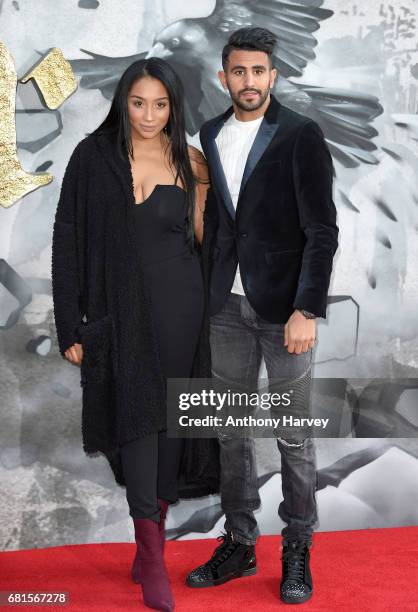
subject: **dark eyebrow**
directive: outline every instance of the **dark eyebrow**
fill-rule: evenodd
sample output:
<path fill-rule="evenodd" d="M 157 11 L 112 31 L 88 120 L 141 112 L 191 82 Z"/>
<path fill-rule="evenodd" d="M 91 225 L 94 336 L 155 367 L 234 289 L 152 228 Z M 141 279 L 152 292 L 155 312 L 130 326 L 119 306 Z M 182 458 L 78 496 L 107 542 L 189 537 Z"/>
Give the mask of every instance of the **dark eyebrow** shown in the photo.
<path fill-rule="evenodd" d="M 129 97 L 134 98 L 135 98 L 143 100 L 144 98 L 140 97 L 142 96 L 134 95 L 134 94 Z M 153 100 L 155 101 L 167 100 L 170 98 L 166 97 L 162 97 L 160 98 Z"/>
<path fill-rule="evenodd" d="M 231 68 L 231 70 L 236 70 L 238 69 L 244 70 L 248 69 L 244 66 L 242 66 L 238 65 Z M 255 65 L 250 67 L 252 68 L 250 69 L 266 69 L 266 67 L 262 65 Z"/>

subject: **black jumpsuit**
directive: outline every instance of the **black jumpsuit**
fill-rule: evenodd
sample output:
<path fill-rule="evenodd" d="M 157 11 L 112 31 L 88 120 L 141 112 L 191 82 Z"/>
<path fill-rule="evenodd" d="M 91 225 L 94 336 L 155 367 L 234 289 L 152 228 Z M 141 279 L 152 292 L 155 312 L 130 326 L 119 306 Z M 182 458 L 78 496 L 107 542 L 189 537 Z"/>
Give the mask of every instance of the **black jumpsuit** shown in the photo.
<path fill-rule="evenodd" d="M 166 378 L 188 378 L 191 374 L 192 365 L 203 318 L 203 282 L 198 254 L 191 252 L 186 242 L 187 220 L 186 192 L 175 184 L 169 185 L 157 185 L 145 201 L 132 207 L 132 221 L 135 225 L 140 246 L 146 283 L 150 294 L 152 311 L 163 371 Z M 150 518 L 159 521 L 158 497 L 172 503 L 178 500 L 177 482 L 184 441 L 178 438 L 168 438 L 164 431 L 137 439 L 122 446 L 122 462 L 130 514 L 134 518 Z"/>

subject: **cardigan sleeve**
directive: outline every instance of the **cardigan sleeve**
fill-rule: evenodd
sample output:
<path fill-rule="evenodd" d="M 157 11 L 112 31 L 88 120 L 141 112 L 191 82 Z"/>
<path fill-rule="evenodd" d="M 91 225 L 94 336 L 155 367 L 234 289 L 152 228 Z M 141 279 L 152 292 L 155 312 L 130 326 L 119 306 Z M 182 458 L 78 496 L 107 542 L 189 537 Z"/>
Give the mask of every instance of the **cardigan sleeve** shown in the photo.
<path fill-rule="evenodd" d="M 55 323 L 60 354 L 64 356 L 65 351 L 76 342 L 80 341 L 77 329 L 80 325 L 84 314 L 82 306 L 83 301 L 81 293 L 81 272 L 79 268 L 80 254 L 80 235 L 84 235 L 84 231 L 80 231 L 79 225 L 81 201 L 80 186 L 80 174 L 79 167 L 80 148 L 78 144 L 72 154 L 65 171 L 63 179 L 53 227 L 52 248 L 52 291 Z"/>

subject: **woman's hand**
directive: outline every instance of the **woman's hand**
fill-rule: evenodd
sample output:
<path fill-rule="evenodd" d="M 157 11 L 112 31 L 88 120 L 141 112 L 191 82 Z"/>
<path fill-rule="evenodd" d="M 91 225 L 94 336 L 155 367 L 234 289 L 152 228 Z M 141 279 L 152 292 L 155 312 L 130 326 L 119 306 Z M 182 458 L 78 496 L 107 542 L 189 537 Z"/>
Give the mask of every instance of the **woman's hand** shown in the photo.
<path fill-rule="evenodd" d="M 66 350 L 64 354 L 66 358 L 67 359 L 72 363 L 76 365 L 81 365 L 82 360 L 83 356 L 83 351 L 82 346 L 80 343 L 76 343 L 70 347 Z"/>

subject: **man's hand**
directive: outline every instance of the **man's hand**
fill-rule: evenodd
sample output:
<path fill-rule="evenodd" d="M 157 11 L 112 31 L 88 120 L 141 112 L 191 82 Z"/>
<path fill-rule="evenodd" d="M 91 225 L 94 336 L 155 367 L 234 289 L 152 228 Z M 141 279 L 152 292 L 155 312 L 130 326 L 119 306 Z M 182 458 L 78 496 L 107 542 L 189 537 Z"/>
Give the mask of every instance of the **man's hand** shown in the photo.
<path fill-rule="evenodd" d="M 284 329 L 284 346 L 288 346 L 288 352 L 299 354 L 306 352 L 314 346 L 316 338 L 316 323 L 315 319 L 306 319 L 299 310 L 295 310 L 287 322 Z"/>
<path fill-rule="evenodd" d="M 83 351 L 82 346 L 80 343 L 76 343 L 70 347 L 66 350 L 64 354 L 67 359 L 72 363 L 76 365 L 81 365 L 82 360 L 83 356 Z"/>

